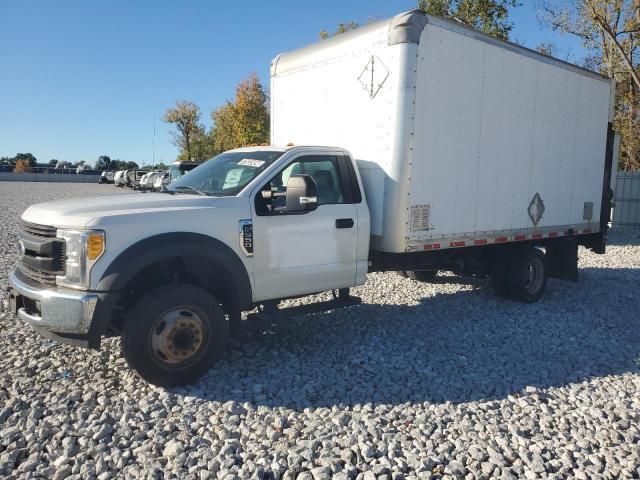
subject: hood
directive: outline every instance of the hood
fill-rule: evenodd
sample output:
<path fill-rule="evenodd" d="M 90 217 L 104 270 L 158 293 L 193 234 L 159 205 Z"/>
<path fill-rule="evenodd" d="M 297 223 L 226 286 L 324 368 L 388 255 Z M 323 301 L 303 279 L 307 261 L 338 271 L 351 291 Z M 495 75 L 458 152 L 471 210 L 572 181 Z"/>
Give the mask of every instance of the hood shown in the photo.
<path fill-rule="evenodd" d="M 23 220 L 33 223 L 54 226 L 60 228 L 83 228 L 89 223 L 97 219 L 110 217 L 178 210 L 206 208 L 211 208 L 217 199 L 212 197 L 205 197 L 201 195 L 156 193 L 143 194 L 139 193 L 122 194 L 48 202 L 30 206 L 22 215 Z"/>

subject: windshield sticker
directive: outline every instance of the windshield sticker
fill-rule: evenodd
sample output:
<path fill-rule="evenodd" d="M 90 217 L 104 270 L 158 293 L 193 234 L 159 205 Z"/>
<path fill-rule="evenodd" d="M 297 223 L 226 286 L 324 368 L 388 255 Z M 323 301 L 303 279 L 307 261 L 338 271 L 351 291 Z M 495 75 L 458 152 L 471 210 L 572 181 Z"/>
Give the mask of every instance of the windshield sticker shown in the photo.
<path fill-rule="evenodd" d="M 257 168 L 261 167 L 265 162 L 265 161 L 253 159 L 243 159 L 236 165 L 241 166 L 245 166 Z"/>
<path fill-rule="evenodd" d="M 226 175 L 224 183 L 223 188 L 224 189 L 235 187 L 240 183 L 244 169 L 236 169 L 229 170 Z"/>

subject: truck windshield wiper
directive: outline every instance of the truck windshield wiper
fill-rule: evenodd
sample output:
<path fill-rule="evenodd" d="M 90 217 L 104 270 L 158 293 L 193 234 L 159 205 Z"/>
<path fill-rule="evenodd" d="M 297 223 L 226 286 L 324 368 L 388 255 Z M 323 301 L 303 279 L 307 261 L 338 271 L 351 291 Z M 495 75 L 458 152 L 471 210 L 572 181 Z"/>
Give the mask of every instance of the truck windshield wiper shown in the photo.
<path fill-rule="evenodd" d="M 189 190 L 203 196 L 208 196 L 207 194 L 193 187 L 189 186 L 177 186 L 173 188 L 178 194 L 180 190 Z"/>

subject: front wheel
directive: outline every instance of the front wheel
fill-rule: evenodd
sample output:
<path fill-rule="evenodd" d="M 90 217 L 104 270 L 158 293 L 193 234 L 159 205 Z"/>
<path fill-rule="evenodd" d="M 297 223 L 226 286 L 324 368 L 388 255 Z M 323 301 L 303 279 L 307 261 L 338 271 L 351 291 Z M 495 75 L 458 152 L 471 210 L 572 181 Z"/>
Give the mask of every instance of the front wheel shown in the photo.
<path fill-rule="evenodd" d="M 144 297 L 134 308 L 124 326 L 122 338 L 122 352 L 129 366 L 143 379 L 158 386 L 169 387 L 192 383 L 200 377 L 221 357 L 225 350 L 227 330 L 225 316 L 215 297 L 200 288 L 189 285 L 177 285 L 158 288 Z"/>

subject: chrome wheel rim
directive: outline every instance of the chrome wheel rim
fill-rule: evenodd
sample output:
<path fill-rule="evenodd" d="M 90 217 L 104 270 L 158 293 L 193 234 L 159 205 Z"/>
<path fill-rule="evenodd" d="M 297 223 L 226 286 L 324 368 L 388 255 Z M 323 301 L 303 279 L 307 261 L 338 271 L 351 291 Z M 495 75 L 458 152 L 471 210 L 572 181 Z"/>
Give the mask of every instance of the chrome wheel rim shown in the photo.
<path fill-rule="evenodd" d="M 162 364 L 177 367 L 185 365 L 190 363 L 201 354 L 205 344 L 205 326 L 201 315 L 189 307 L 181 307 L 170 310 L 159 316 L 152 326 L 150 338 L 150 346 L 154 356 Z"/>
<path fill-rule="evenodd" d="M 539 291 L 542 286 L 543 281 L 544 277 L 544 267 L 542 261 L 538 258 L 533 258 L 527 266 L 527 270 L 525 274 L 525 288 L 529 294 L 535 294 Z"/>

